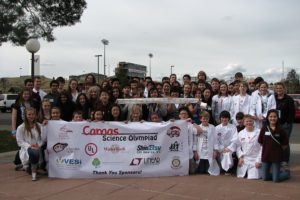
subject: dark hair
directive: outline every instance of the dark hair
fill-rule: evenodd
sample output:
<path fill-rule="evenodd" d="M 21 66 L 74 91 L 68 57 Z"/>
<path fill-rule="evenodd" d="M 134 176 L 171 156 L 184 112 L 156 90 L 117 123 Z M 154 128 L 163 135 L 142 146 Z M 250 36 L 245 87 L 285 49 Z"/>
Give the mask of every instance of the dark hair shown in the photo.
<path fill-rule="evenodd" d="M 28 82 L 32 82 L 33 84 L 33 80 L 30 78 L 26 79 L 25 79 L 24 83 L 25 87 Z"/>
<path fill-rule="evenodd" d="M 212 78 L 211 80 L 211 84 L 212 82 L 216 82 L 220 83 L 219 79 L 215 78 Z"/>
<path fill-rule="evenodd" d="M 229 112 L 225 110 L 224 110 L 220 113 L 219 118 L 221 119 L 222 118 L 226 118 L 230 119 L 231 117 Z"/>
<path fill-rule="evenodd" d="M 50 87 L 54 84 L 60 85 L 58 84 L 60 83 L 56 80 L 52 80 L 50 83 Z"/>
<path fill-rule="evenodd" d="M 187 108 L 189 107 L 183 106 L 179 108 L 178 111 L 178 113 L 179 115 L 182 110 L 186 111 L 190 119 L 191 117 L 192 119 L 192 115 L 189 109 Z"/>
<path fill-rule="evenodd" d="M 270 114 L 273 113 L 275 113 L 278 119 L 277 120 L 276 125 L 276 129 L 279 125 L 279 115 L 278 110 L 274 109 L 272 109 L 268 111 L 267 114 L 266 118 L 267 120 L 267 126 L 271 125 L 270 124 L 268 119 Z"/>
<path fill-rule="evenodd" d="M 114 82 L 119 82 L 120 84 L 120 80 L 119 79 L 115 77 L 116 78 L 112 78 L 111 80 L 111 84 Z"/>
<path fill-rule="evenodd" d="M 185 74 L 184 76 L 183 74 L 183 78 L 187 77 L 190 81 L 191 80 L 191 76 L 189 74 Z"/>
<path fill-rule="evenodd" d="M 242 120 L 244 117 L 244 113 L 242 112 L 238 112 L 236 115 L 236 120 Z"/>
<path fill-rule="evenodd" d="M 240 72 L 235 73 L 235 76 L 233 77 L 238 78 L 242 78 L 243 76 L 244 75 Z"/>
<path fill-rule="evenodd" d="M 257 77 L 254 79 L 254 83 L 255 85 L 259 84 L 259 83 L 264 81 L 265 80 L 261 77 Z"/>
<path fill-rule="evenodd" d="M 61 77 L 57 77 L 56 80 L 61 83 L 65 83 L 65 79 L 64 78 L 60 76 Z"/>

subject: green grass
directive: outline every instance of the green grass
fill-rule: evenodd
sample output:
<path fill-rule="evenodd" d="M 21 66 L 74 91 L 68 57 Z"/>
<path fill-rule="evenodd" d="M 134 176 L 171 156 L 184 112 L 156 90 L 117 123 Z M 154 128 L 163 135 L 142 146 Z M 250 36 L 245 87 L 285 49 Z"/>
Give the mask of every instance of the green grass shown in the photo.
<path fill-rule="evenodd" d="M 12 137 L 9 131 L 0 130 L 0 153 L 13 151 L 18 150 L 18 145 L 17 147 L 16 139 Z"/>

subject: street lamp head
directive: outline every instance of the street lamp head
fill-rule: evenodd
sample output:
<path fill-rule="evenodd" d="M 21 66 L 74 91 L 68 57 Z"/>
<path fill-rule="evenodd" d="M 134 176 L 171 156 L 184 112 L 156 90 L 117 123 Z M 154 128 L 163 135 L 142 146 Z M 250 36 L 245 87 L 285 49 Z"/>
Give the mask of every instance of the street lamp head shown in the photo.
<path fill-rule="evenodd" d="M 103 39 L 100 41 L 104 44 L 102 45 L 108 45 L 109 43 L 109 41 L 105 39 Z"/>
<path fill-rule="evenodd" d="M 37 53 L 35 52 L 39 51 L 40 47 L 40 45 L 39 41 L 35 38 L 33 38 L 29 39 L 26 43 L 26 49 L 31 53 Z"/>
<path fill-rule="evenodd" d="M 153 56 L 153 55 L 154 54 L 150 53 L 148 54 L 151 59 Z"/>

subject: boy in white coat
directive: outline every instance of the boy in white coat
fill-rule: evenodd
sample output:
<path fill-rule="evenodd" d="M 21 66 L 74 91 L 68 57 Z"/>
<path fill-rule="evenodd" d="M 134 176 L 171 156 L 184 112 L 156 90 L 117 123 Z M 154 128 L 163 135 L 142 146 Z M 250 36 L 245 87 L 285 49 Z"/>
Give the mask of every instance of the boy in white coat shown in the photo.
<path fill-rule="evenodd" d="M 247 179 L 257 179 L 261 178 L 261 150 L 262 150 L 261 146 L 258 142 L 258 138 L 260 133 L 260 130 L 254 127 L 254 120 L 252 116 L 250 115 L 245 115 L 244 120 L 245 129 L 239 132 L 237 141 L 235 142 L 237 147 L 237 155 L 239 159 L 237 171 L 237 177 L 242 178 L 246 176 L 247 173 Z"/>
<path fill-rule="evenodd" d="M 222 111 L 220 114 L 220 118 L 221 124 L 217 126 L 216 127 L 216 137 L 217 141 L 215 149 L 218 149 L 219 153 L 218 158 L 217 158 L 222 168 L 225 172 L 225 174 L 233 172 L 234 174 L 235 168 L 233 168 L 234 164 L 234 158 L 236 158 L 235 154 L 236 148 L 236 146 L 234 142 L 237 140 L 237 130 L 235 125 L 229 123 L 230 118 L 230 113 L 227 111 Z"/>
<path fill-rule="evenodd" d="M 217 150 L 214 149 L 216 142 L 215 128 L 213 125 L 209 124 L 210 115 L 208 112 L 204 111 L 201 114 L 201 121 L 202 123 L 198 126 L 200 126 L 202 130 L 202 134 L 198 135 L 197 136 L 198 143 L 197 148 L 199 159 L 197 162 L 198 164 L 199 162 L 198 167 L 196 172 L 200 174 L 208 174 L 216 176 L 220 174 L 220 169 L 216 161 L 217 154 Z"/>
<path fill-rule="evenodd" d="M 198 160 L 199 158 L 197 151 L 197 139 L 196 135 L 199 134 L 203 133 L 202 132 L 201 128 L 198 125 L 190 123 L 188 125 L 188 135 L 189 153 L 189 174 L 194 174 L 196 169 L 195 168 L 195 160 Z M 188 108 L 183 106 L 178 110 L 179 116 L 179 117 L 181 120 L 185 120 L 189 122 L 191 122 L 191 116 L 192 116 Z"/>

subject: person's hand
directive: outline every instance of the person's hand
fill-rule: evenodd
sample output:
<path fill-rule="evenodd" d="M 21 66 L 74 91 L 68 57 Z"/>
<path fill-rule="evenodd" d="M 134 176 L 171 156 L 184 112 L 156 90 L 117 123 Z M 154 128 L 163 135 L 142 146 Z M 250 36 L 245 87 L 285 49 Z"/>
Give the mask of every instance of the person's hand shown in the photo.
<path fill-rule="evenodd" d="M 197 151 L 194 151 L 194 160 L 199 160 L 199 155 Z"/>
<path fill-rule="evenodd" d="M 12 130 L 11 133 L 12 137 L 15 138 L 16 138 L 16 133 L 17 131 L 16 130 Z"/>
<path fill-rule="evenodd" d="M 218 152 L 215 150 L 213 150 L 213 159 L 216 159 L 218 155 Z"/>
<path fill-rule="evenodd" d="M 30 148 L 31 146 L 31 149 L 38 149 L 39 148 L 38 144 L 31 144 Z"/>
<path fill-rule="evenodd" d="M 44 126 L 48 124 L 48 120 L 43 120 L 42 125 Z"/>
<path fill-rule="evenodd" d="M 262 164 L 263 163 L 256 162 L 255 165 L 256 168 L 261 168 Z"/>
<path fill-rule="evenodd" d="M 186 119 L 187 122 L 192 123 L 192 119 L 190 118 Z"/>
<path fill-rule="evenodd" d="M 242 166 L 244 163 L 244 158 L 242 157 L 239 159 L 238 166 Z"/>
<path fill-rule="evenodd" d="M 224 148 L 222 152 L 225 153 L 231 152 L 232 151 L 228 148 Z"/>

